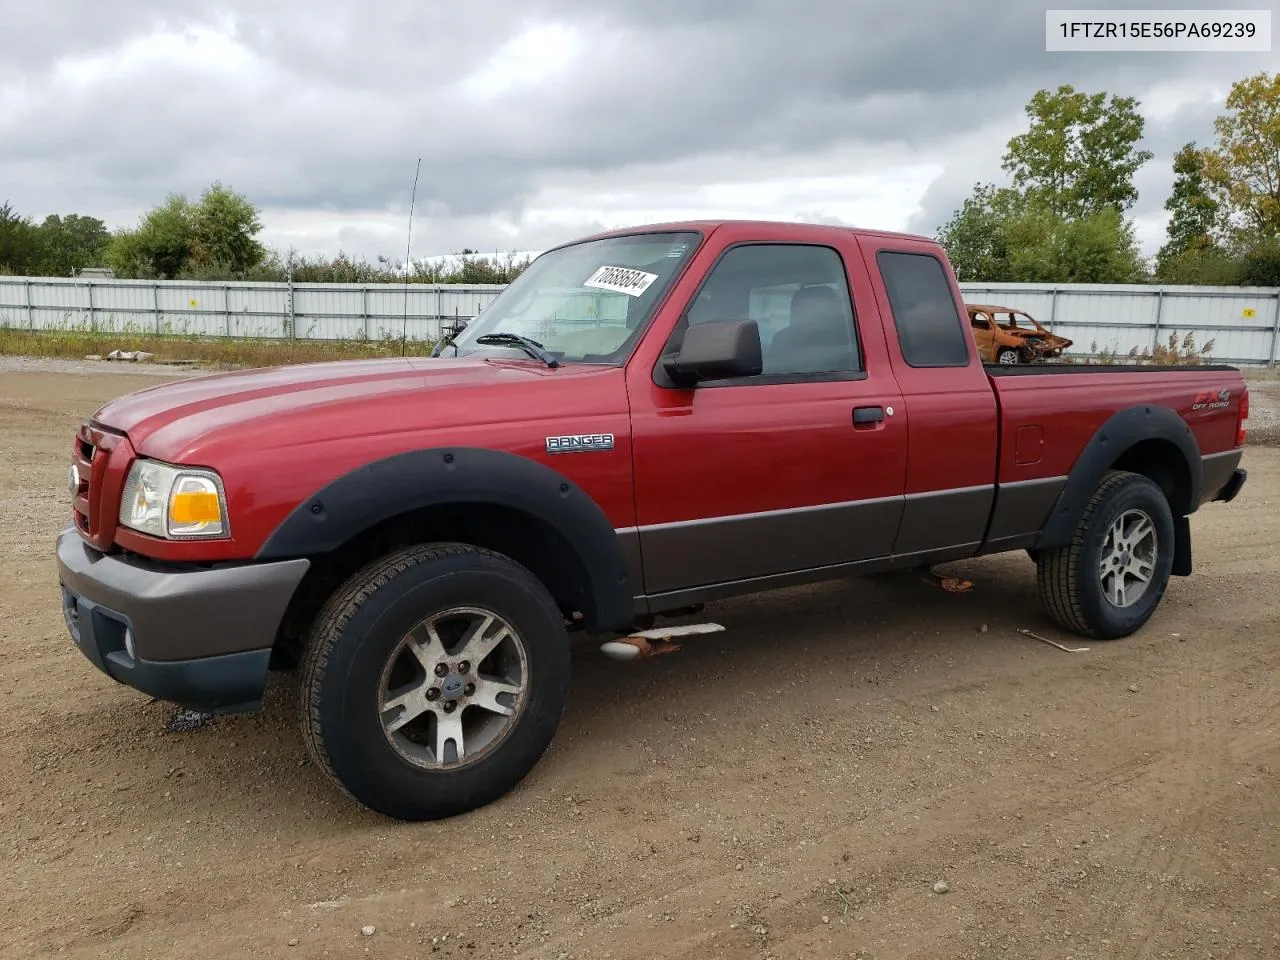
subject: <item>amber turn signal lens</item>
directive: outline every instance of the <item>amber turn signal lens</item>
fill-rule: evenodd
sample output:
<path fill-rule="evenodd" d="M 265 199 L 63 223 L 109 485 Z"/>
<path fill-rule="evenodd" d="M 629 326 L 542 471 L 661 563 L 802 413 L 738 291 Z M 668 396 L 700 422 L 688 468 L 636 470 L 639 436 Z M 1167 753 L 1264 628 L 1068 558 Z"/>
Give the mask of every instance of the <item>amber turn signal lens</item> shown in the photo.
<path fill-rule="evenodd" d="M 202 491 L 178 492 L 173 494 L 170 505 L 170 520 L 173 525 L 184 525 L 204 523 L 215 523 L 221 520 L 221 508 L 218 496 L 215 492 Z"/>

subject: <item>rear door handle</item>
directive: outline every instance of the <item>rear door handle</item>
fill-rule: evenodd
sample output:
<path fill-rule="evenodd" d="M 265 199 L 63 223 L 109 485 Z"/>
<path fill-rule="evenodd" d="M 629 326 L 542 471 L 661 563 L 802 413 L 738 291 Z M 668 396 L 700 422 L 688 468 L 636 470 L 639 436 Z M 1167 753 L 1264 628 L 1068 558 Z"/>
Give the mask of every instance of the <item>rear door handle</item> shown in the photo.
<path fill-rule="evenodd" d="M 854 425 L 872 424 L 882 422 L 886 416 L 883 407 L 879 406 L 866 406 L 853 408 L 853 421 Z"/>

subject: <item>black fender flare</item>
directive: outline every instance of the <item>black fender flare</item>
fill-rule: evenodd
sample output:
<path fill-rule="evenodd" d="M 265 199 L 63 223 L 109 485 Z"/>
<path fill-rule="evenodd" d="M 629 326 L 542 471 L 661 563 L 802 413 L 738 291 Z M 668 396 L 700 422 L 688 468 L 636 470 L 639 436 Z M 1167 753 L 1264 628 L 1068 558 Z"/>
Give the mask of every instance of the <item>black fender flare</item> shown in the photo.
<path fill-rule="evenodd" d="M 378 524 L 410 511 L 453 504 L 484 505 L 510 508 L 535 517 L 559 532 L 577 553 L 588 581 L 588 595 L 594 606 L 591 626 L 606 631 L 630 629 L 634 618 L 634 603 L 625 554 L 613 525 L 599 505 L 581 488 L 552 468 L 516 454 L 482 448 L 444 447 L 404 452 L 366 464 L 335 479 L 297 505 L 264 542 L 255 558 L 265 561 L 327 554 Z"/>
<path fill-rule="evenodd" d="M 1068 545 L 1089 501 L 1109 469 L 1128 451 L 1140 443 L 1155 439 L 1169 442 L 1184 458 L 1190 480 L 1190 488 L 1186 503 L 1171 504 L 1177 526 L 1186 524 L 1186 516 L 1195 511 L 1200 502 L 1202 467 L 1199 445 L 1188 424 L 1172 409 L 1155 404 L 1139 404 L 1117 411 L 1096 431 L 1077 458 L 1034 549 L 1052 549 Z"/>

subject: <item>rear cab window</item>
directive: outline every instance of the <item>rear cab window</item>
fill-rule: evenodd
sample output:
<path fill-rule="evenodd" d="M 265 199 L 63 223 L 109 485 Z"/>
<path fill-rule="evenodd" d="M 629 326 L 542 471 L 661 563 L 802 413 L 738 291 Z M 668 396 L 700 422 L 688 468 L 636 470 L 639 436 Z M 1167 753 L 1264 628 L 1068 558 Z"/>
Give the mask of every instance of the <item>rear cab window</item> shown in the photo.
<path fill-rule="evenodd" d="M 962 317 L 940 260 L 928 253 L 881 250 L 876 255 L 877 265 L 886 290 L 903 358 L 909 366 L 927 368 L 969 366 L 969 322 Z"/>

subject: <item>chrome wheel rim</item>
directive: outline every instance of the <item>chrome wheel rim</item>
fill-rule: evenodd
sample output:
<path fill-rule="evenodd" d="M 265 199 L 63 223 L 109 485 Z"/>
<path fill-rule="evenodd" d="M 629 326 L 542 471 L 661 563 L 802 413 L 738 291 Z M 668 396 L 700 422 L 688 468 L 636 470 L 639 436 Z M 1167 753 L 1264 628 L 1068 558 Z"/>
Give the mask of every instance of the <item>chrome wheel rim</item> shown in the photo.
<path fill-rule="evenodd" d="M 1018 356 L 1016 352 L 1007 350 L 1001 352 L 998 357 L 999 364 L 1014 365 L 1018 364 Z"/>
<path fill-rule="evenodd" d="M 384 665 L 379 690 L 379 719 L 389 743 L 405 761 L 430 769 L 455 769 L 472 764 L 496 748 L 511 732 L 527 701 L 528 658 L 524 643 L 515 629 L 496 612 L 479 607 L 455 607 L 433 614 L 413 627 L 401 640 Z"/>
<path fill-rule="evenodd" d="M 1099 567 L 1099 580 L 1103 595 L 1111 605 L 1122 609 L 1132 606 L 1145 594 L 1153 579 L 1158 551 L 1158 540 L 1153 521 L 1143 510 L 1132 509 L 1124 512 L 1109 528 L 1103 545 Z"/>

